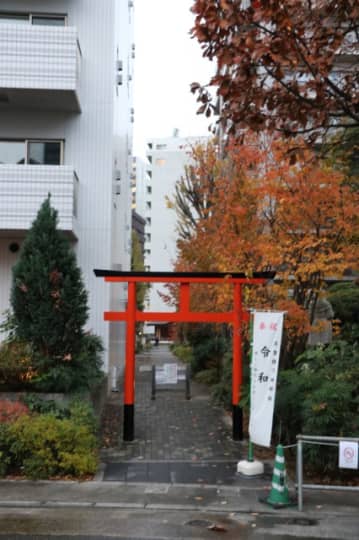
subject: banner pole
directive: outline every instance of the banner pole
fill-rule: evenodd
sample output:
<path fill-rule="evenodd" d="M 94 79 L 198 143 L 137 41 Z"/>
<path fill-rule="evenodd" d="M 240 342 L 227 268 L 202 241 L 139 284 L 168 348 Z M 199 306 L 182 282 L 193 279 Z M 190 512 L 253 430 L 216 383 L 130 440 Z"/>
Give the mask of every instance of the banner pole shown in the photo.
<path fill-rule="evenodd" d="M 253 351 L 253 310 L 250 311 L 249 332 L 250 339 L 249 362 L 249 412 L 251 409 L 251 402 L 252 380 L 252 373 Z M 249 434 L 248 451 L 248 462 L 254 462 L 254 451 L 253 444 L 251 440 Z"/>
<path fill-rule="evenodd" d="M 237 472 L 243 476 L 250 478 L 255 478 L 262 475 L 264 471 L 264 464 L 254 459 L 254 445 L 251 440 L 249 433 L 248 444 L 248 459 L 238 462 L 237 467 Z M 254 343 L 254 314 L 255 310 L 250 310 L 249 329 L 249 366 L 250 370 L 249 379 L 249 416 L 251 413 L 251 394 L 253 382 L 252 379 L 253 355 Z"/>

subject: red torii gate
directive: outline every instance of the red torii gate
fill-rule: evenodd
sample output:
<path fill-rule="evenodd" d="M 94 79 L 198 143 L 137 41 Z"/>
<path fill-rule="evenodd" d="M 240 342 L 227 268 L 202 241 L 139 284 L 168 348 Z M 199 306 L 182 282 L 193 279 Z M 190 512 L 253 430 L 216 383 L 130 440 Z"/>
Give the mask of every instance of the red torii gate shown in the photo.
<path fill-rule="evenodd" d="M 135 326 L 137 321 L 196 322 L 229 323 L 233 326 L 232 378 L 233 440 L 241 440 L 243 436 L 242 411 L 239 405 L 242 380 L 242 355 L 241 322 L 249 320 L 249 313 L 242 308 L 241 285 L 258 284 L 263 284 L 274 278 L 275 272 L 254 272 L 251 277 L 246 277 L 245 273 L 206 273 L 184 272 L 128 272 L 94 269 L 95 277 L 103 277 L 106 282 L 128 282 L 128 299 L 126 311 L 122 312 L 109 311 L 104 313 L 104 321 L 126 321 L 126 347 L 124 393 L 124 418 L 123 437 L 124 441 L 134 441 L 134 399 L 135 377 Z M 159 283 L 178 283 L 180 287 L 179 296 L 179 309 L 175 312 L 145 312 L 137 310 L 136 301 L 136 283 Z M 190 283 L 223 284 L 233 284 L 233 310 L 228 312 L 194 312 L 190 310 Z"/>

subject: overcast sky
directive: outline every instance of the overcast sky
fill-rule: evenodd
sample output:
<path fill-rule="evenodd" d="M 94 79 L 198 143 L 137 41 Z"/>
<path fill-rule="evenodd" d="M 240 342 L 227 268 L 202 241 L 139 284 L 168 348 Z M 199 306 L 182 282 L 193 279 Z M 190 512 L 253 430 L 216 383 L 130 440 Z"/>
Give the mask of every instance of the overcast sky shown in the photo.
<path fill-rule="evenodd" d="M 152 137 L 167 137 L 172 135 L 175 128 L 179 128 L 180 136 L 207 135 L 210 121 L 202 115 L 195 115 L 198 106 L 194 95 L 190 93 L 190 84 L 195 81 L 207 83 L 213 70 L 212 64 L 202 57 L 201 49 L 197 41 L 190 38 L 189 32 L 194 22 L 194 17 L 190 10 L 193 0 L 135 0 L 135 33 L 136 53 L 134 83 L 134 103 L 135 113 L 134 136 L 134 155 L 145 156 L 145 140 Z"/>

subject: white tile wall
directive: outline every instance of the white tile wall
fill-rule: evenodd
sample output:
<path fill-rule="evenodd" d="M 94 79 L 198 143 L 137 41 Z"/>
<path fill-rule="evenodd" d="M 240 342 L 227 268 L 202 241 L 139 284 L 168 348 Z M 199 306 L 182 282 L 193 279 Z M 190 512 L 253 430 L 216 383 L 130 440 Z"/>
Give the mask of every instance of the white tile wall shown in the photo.
<path fill-rule="evenodd" d="M 37 89 L 76 90 L 77 86 L 78 58 L 77 31 L 75 27 L 55 27 L 8 24 L 1 24 L 0 29 L 0 88 Z"/>
<path fill-rule="evenodd" d="M 6 230 L 11 232 L 29 229 L 42 203 L 49 193 L 51 194 L 51 205 L 58 210 L 58 228 L 76 234 L 76 220 L 73 213 L 76 208 L 77 179 L 72 168 L 68 166 L 28 165 L 2 165 L 0 167 L 0 230 Z"/>

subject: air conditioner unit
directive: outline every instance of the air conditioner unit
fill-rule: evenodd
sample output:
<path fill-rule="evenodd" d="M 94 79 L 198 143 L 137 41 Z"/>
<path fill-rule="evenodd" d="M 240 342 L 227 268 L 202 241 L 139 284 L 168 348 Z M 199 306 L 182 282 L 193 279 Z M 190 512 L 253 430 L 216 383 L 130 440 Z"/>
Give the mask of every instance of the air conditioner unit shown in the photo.
<path fill-rule="evenodd" d="M 133 8 L 134 7 L 134 3 L 133 0 L 129 0 L 128 4 L 129 8 Z"/>

